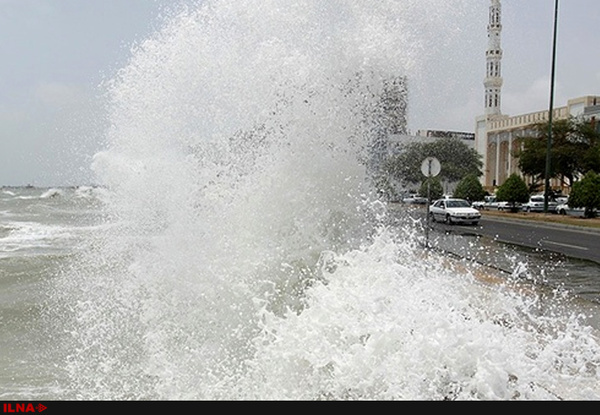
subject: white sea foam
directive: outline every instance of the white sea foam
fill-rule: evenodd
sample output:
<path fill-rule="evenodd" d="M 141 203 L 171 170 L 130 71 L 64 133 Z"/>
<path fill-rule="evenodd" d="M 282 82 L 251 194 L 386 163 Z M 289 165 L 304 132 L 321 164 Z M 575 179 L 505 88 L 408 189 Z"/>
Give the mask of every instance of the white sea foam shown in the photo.
<path fill-rule="evenodd" d="M 162 30 L 133 49 L 131 61 L 108 86 L 111 114 L 107 148 L 95 157 L 94 168 L 105 187 L 106 217 L 110 224 L 56 281 L 53 309 L 71 337 L 64 342 L 73 397 L 91 399 L 599 399 L 599 340 L 577 315 L 562 308 L 561 298 L 545 298 L 532 287 L 527 290 L 512 281 L 493 278 L 468 265 L 464 268 L 420 249 L 419 223 L 389 229 L 385 205 L 373 198 L 364 161 L 378 133 L 371 116 L 378 111 L 380 91 L 391 75 L 423 79 L 424 62 L 455 33 L 448 23 L 461 18 L 470 2 L 422 1 L 382 2 L 301 0 L 283 7 L 278 1 L 252 0 L 247 2 L 207 1 L 168 17 Z"/>
<path fill-rule="evenodd" d="M 7 222 L 1 226 L 4 228 L 3 237 L 0 237 L 0 251 L 11 252 L 9 251 L 25 250 L 35 248 L 47 248 L 59 244 L 61 240 L 69 239 L 73 236 L 69 229 L 62 226 L 55 226 L 42 224 L 38 222 Z"/>
<path fill-rule="evenodd" d="M 40 198 L 44 199 L 62 196 L 64 192 L 62 189 L 55 188 L 51 188 L 42 193 L 40 197 Z"/>

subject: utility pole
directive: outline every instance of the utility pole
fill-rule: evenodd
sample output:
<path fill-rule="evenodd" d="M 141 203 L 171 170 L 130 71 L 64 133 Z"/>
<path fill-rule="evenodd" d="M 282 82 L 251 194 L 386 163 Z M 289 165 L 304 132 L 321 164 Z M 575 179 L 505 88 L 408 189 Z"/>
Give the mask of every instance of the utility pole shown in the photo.
<path fill-rule="evenodd" d="M 555 0 L 554 15 L 553 40 L 551 74 L 550 96 L 549 115 L 549 123 L 546 154 L 545 177 L 544 208 L 544 213 L 548 214 L 548 204 L 550 193 L 550 175 L 551 155 L 553 122 L 554 91 L 556 56 L 557 23 L 558 21 L 558 4 L 559 0 Z"/>

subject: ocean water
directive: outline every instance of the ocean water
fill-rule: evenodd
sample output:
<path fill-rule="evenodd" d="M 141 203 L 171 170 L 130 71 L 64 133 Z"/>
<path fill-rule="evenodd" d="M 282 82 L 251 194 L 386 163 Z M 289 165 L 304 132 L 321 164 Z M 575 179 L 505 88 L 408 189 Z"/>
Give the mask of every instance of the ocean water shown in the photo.
<path fill-rule="evenodd" d="M 0 392 L 3 399 L 160 400 L 206 399 L 317 400 L 417 399 L 421 400 L 596 399 L 600 398 L 600 349 L 597 302 L 556 282 L 570 277 L 569 264 L 541 263 L 534 253 L 518 254 L 491 243 L 462 238 L 449 242 L 501 262 L 508 273 L 422 248 L 422 224 L 378 201 L 371 184 L 368 161 L 381 136 L 381 94 L 390 78 L 424 79 L 424 62 L 449 42 L 457 28 L 448 22 L 468 17 L 470 1 L 407 1 L 370 4 L 360 1 L 298 1 L 283 8 L 278 1 L 252 0 L 247 2 L 205 1 L 166 14 L 162 29 L 133 48 L 129 64 L 103 86 L 109 118 L 105 150 L 95 156 L 93 166 L 100 186 L 50 189 L 2 188 L 0 196 L 0 328 Z"/>

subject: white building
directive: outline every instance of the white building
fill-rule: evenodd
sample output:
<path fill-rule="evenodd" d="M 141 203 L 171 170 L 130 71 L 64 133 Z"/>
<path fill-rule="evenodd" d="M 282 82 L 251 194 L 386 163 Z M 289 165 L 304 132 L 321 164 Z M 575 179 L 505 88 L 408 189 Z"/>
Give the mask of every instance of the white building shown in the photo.
<path fill-rule="evenodd" d="M 484 163 L 483 185 L 490 188 L 498 187 L 513 173 L 521 174 L 518 168 L 518 161 L 514 156 L 514 152 L 519 150 L 520 142 L 515 138 L 533 135 L 533 124 L 549 121 L 549 110 L 535 112 L 510 117 L 506 116 L 486 120 L 478 138 L 486 144 L 486 156 Z M 553 108 L 553 120 L 559 120 L 571 117 L 583 117 L 591 119 L 598 119 L 600 112 L 600 96 L 586 96 L 569 100 L 566 106 Z M 552 185 L 559 186 L 558 182 Z"/>

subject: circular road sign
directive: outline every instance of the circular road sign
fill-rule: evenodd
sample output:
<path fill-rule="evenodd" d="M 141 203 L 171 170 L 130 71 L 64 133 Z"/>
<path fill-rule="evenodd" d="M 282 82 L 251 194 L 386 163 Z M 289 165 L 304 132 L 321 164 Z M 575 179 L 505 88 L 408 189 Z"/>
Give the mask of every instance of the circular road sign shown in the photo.
<path fill-rule="evenodd" d="M 422 173 L 427 177 L 435 177 L 440 173 L 441 169 L 441 165 L 438 159 L 434 157 L 428 157 L 422 162 L 421 169 Z"/>

